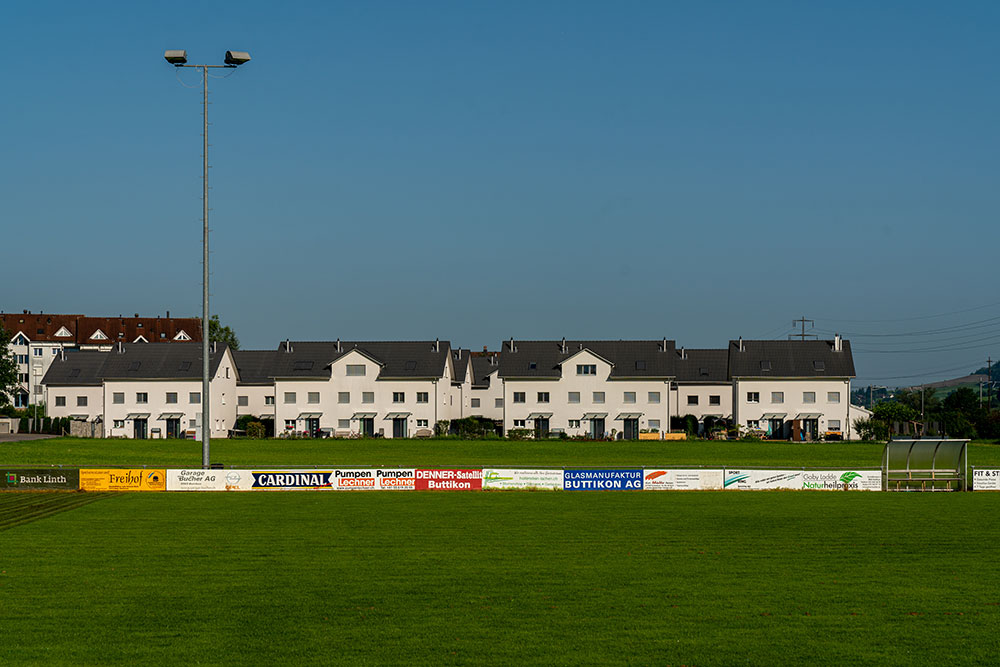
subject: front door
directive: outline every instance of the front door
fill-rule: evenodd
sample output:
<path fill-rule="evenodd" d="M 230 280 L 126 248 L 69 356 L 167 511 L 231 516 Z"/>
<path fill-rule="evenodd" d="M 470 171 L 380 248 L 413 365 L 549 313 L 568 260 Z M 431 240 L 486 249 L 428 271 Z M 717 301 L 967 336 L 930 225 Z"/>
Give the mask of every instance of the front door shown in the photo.
<path fill-rule="evenodd" d="M 624 421 L 623 431 L 624 430 L 623 438 L 626 440 L 637 440 L 639 431 L 639 420 L 636 418 L 626 418 Z"/>
<path fill-rule="evenodd" d="M 147 439 L 147 419 L 133 419 L 133 426 L 134 430 L 133 437 L 136 439 Z"/>
<path fill-rule="evenodd" d="M 180 428 L 180 419 L 176 418 L 168 418 L 166 421 L 166 437 L 169 439 L 175 439 L 179 438 Z"/>
<path fill-rule="evenodd" d="M 784 420 L 780 418 L 773 418 L 769 420 L 769 430 L 771 439 L 785 439 L 784 428 Z"/>
<path fill-rule="evenodd" d="M 590 437 L 595 440 L 599 440 L 605 437 L 605 418 L 594 418 L 589 421 L 591 421 Z"/>
<path fill-rule="evenodd" d="M 362 437 L 370 438 L 374 436 L 374 418 L 367 417 L 360 419 L 360 430 Z"/>
<path fill-rule="evenodd" d="M 549 419 L 541 417 L 534 420 L 535 430 L 535 439 L 544 439 L 548 437 L 549 433 Z"/>
<path fill-rule="evenodd" d="M 803 429 L 805 433 L 804 440 L 818 440 L 818 419 L 803 419 Z"/>
<path fill-rule="evenodd" d="M 316 437 L 320 428 L 319 423 L 320 422 L 319 418 L 306 418 L 306 425 L 307 431 L 310 437 Z"/>
<path fill-rule="evenodd" d="M 392 419 L 392 438 L 407 438 L 407 419 L 404 417 L 397 417 Z"/>

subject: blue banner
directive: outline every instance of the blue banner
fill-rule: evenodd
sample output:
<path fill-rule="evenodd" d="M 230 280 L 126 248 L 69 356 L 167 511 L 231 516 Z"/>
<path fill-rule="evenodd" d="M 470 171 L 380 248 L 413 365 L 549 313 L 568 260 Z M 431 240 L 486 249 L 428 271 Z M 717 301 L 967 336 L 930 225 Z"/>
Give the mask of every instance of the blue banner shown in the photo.
<path fill-rule="evenodd" d="M 568 490 L 643 490 L 643 471 L 639 469 L 620 469 L 618 470 L 563 470 L 563 489 Z"/>
<path fill-rule="evenodd" d="M 302 489 L 314 489 L 331 488 L 331 477 L 333 473 L 329 471 L 252 471 L 253 480 L 252 488 Z"/>

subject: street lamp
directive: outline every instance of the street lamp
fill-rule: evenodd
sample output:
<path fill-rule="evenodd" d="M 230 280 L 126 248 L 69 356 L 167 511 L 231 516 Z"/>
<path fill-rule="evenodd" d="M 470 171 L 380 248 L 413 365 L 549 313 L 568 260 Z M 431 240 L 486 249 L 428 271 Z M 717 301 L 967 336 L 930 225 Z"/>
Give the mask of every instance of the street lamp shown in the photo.
<path fill-rule="evenodd" d="M 221 68 L 234 68 L 251 60 L 249 52 L 233 51 L 226 51 L 223 65 L 188 65 L 186 50 L 167 50 L 164 54 L 165 61 L 178 68 L 194 68 L 202 70 L 203 86 L 203 267 L 202 332 L 203 341 L 202 397 L 202 424 L 201 428 L 203 461 L 203 468 L 210 468 L 210 397 L 209 330 L 209 271 L 208 180 L 208 123 L 207 119 L 208 91 L 208 69 Z"/>

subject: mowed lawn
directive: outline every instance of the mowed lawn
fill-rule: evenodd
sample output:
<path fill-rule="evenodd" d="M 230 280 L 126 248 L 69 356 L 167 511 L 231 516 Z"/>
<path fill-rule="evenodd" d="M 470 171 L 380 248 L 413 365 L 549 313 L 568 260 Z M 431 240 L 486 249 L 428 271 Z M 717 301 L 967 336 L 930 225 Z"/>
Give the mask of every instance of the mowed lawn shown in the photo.
<path fill-rule="evenodd" d="M 371 493 L 292 492 L 288 493 L 120 494 L 0 531 L 0 663 L 157 664 L 341 663 L 761 665 L 780 664 L 995 664 L 1000 650 L 1000 558 L 1000 496 L 993 494 L 646 492 Z M 27 494 L 0 494 L 0 515 L 4 507 Z M 61 495 L 70 502 L 84 493 L 33 494 L 33 498 Z"/>
<path fill-rule="evenodd" d="M 876 443 L 810 443 L 702 441 L 665 442 L 657 441 L 608 442 L 540 441 L 380 440 L 259 440 L 235 439 L 212 441 L 212 462 L 235 468 L 270 466 L 394 466 L 407 467 L 432 466 L 447 467 L 478 466 L 557 467 L 564 466 L 617 467 L 640 466 L 745 466 L 880 467 L 883 445 Z M 106 440 L 59 438 L 49 440 L 0 443 L 0 465 L 27 465 L 201 467 L 201 443 L 188 440 Z M 979 467 L 1000 467 L 1000 445 L 974 442 L 969 449 L 969 464 Z"/>

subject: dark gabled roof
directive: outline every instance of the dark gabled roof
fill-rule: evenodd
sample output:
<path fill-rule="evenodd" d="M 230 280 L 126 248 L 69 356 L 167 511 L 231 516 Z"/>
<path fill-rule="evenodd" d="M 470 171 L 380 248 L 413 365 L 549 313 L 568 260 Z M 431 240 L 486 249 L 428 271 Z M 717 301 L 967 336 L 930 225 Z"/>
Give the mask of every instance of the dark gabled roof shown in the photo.
<path fill-rule="evenodd" d="M 345 355 L 355 350 L 382 364 L 378 379 L 393 378 L 435 378 L 444 376 L 447 357 L 451 349 L 449 341 L 351 341 L 327 342 L 293 341 L 279 343 L 275 377 L 330 377 L 329 366 Z"/>
<path fill-rule="evenodd" d="M 725 349 L 688 349 L 677 350 L 675 359 L 676 381 L 684 383 L 729 383 L 728 363 L 729 359 L 729 352 Z"/>
<path fill-rule="evenodd" d="M 70 349 L 55 357 L 43 378 L 42 383 L 49 386 L 100 386 L 102 382 L 101 370 L 105 362 L 108 353 L 95 350 L 80 350 Z"/>
<path fill-rule="evenodd" d="M 452 350 L 452 361 L 454 372 L 453 382 L 459 384 L 465 381 L 467 373 L 471 351 L 467 349 L 460 349 L 456 350 Z"/>
<path fill-rule="evenodd" d="M 729 341 L 729 371 L 732 378 L 745 377 L 823 377 L 842 378 L 855 376 L 855 369 L 849 341 L 843 339 L 840 352 L 834 350 L 835 341 L 813 340 L 799 341 L 788 340 L 784 341 L 742 341 L 742 350 L 740 341 Z"/>
<path fill-rule="evenodd" d="M 585 349 L 612 363 L 611 378 L 642 377 L 674 377 L 674 340 L 642 340 L 617 341 L 565 341 L 565 347 L 562 341 L 514 341 L 513 351 L 509 341 L 504 342 L 499 356 L 501 377 L 536 378 L 557 378 L 561 376 L 560 364 Z"/>
<path fill-rule="evenodd" d="M 233 352 L 234 360 L 239 372 L 240 384 L 246 385 L 263 384 L 272 384 L 275 373 L 279 352 L 274 350 L 238 350 Z"/>
<path fill-rule="evenodd" d="M 13 337 L 19 330 L 32 342 L 57 342 L 75 345 L 107 345 L 118 341 L 131 342 L 141 335 L 149 342 L 174 342 L 174 338 L 182 329 L 193 342 L 201 342 L 201 320 L 197 318 L 143 317 L 91 317 L 75 314 L 26 313 L 0 313 L 0 321 Z M 99 330 L 106 334 L 107 339 L 92 339 L 93 335 Z M 70 336 L 55 336 L 63 327 L 69 332 Z"/>
<path fill-rule="evenodd" d="M 0 314 L 0 322 L 12 338 L 19 332 L 23 333 L 31 342 L 51 342 L 76 343 L 77 329 L 77 321 L 83 315 L 31 313 L 6 313 Z M 64 326 L 71 336 L 55 336 Z M 7 344 L 8 340 L 2 343 Z"/>
<path fill-rule="evenodd" d="M 499 369 L 495 352 L 487 355 L 473 355 L 471 359 L 473 376 L 471 385 L 475 388 L 488 388 L 490 385 L 490 376 Z"/>
<path fill-rule="evenodd" d="M 117 345 L 109 352 L 105 353 L 106 360 L 101 371 L 102 376 L 105 380 L 136 379 L 198 379 L 202 377 L 202 345 L 188 342 L 176 342 L 167 344 L 151 345 L 142 343 Z M 211 376 L 215 375 L 228 346 L 221 344 L 213 346 L 214 351 L 209 356 Z"/>

